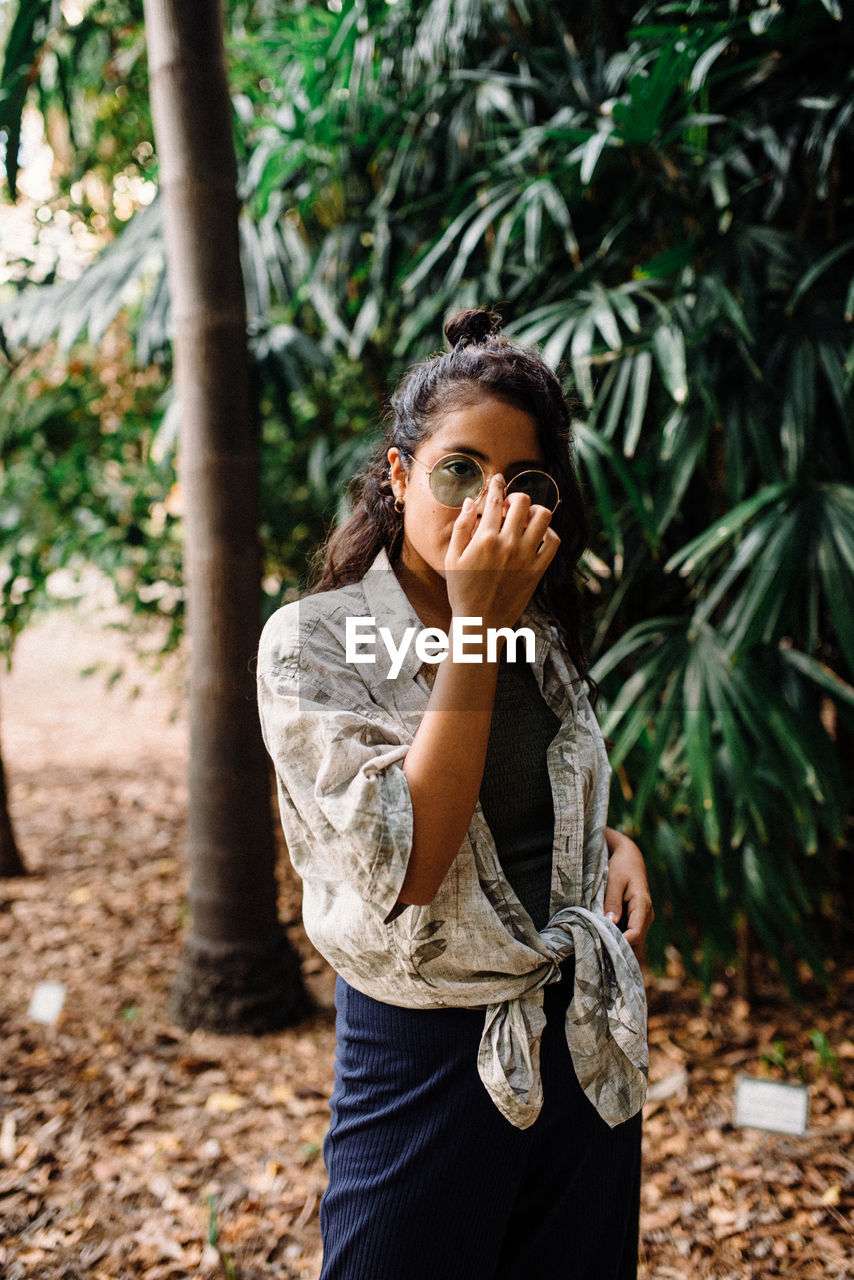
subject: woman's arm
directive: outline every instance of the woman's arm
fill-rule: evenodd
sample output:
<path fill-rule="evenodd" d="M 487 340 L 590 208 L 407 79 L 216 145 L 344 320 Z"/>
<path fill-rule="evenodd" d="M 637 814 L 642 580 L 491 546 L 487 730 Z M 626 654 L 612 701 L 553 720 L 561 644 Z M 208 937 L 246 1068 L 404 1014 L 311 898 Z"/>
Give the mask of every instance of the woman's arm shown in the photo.
<path fill-rule="evenodd" d="M 654 915 L 644 860 L 640 848 L 627 836 L 611 828 L 605 828 L 605 838 L 609 853 L 609 871 L 603 913 L 617 923 L 627 914 L 627 925 L 624 932 L 625 939 L 636 952 L 641 952 Z"/>
<path fill-rule="evenodd" d="M 498 663 L 456 664 L 450 654 L 440 666 L 429 703 L 403 765 L 412 803 L 413 821 L 412 849 L 400 894 L 401 903 L 427 904 L 434 898 L 463 841 L 478 798 L 486 756 L 497 678 Z"/>
<path fill-rule="evenodd" d="M 427 904 L 433 899 L 462 844 L 478 799 L 485 761 L 497 680 L 498 660 L 488 663 L 484 652 L 480 663 L 456 663 L 450 653 L 440 666 L 428 705 L 403 765 L 412 802 L 413 820 L 412 848 L 399 899 L 401 903 Z M 456 520 L 445 563 L 449 602 L 453 616 L 481 618 L 484 634 L 488 627 L 512 627 L 523 611 L 559 545 L 559 537 L 547 527 L 551 516 L 545 507 L 531 508 L 529 499 L 519 493 L 505 505 L 502 476 L 493 476 L 479 525 L 474 503 L 469 502 Z"/>

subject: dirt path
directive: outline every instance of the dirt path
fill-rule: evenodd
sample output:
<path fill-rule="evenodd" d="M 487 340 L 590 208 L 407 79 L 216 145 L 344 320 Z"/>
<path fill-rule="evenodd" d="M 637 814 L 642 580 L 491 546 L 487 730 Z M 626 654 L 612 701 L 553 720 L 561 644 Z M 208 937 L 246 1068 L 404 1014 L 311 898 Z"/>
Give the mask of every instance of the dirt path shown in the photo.
<path fill-rule="evenodd" d="M 179 663 L 174 659 L 158 674 L 154 664 L 140 666 L 132 636 L 122 630 L 104 630 L 95 617 L 81 618 L 69 611 L 57 611 L 40 619 L 22 634 L 16 646 L 11 674 L 0 673 L 0 732 L 11 781 L 47 769 L 103 768 L 145 772 L 154 767 L 183 767 L 187 751 L 187 728 L 181 696 Z M 111 688 L 106 686 L 110 675 L 117 677 Z"/>
<path fill-rule="evenodd" d="M 177 670 L 164 679 L 135 663 L 133 645 L 120 635 L 56 614 L 22 636 L 12 676 L 0 676 L 0 725 L 16 829 L 31 875 L 0 884 L 0 1271 L 5 1280 L 180 1280 L 185 1276 L 317 1280 L 320 1252 L 317 1210 L 326 1177 L 319 1149 L 328 1121 L 334 1034 L 328 1008 L 289 1031 L 256 1039 L 182 1033 L 168 1018 L 165 998 L 179 959 L 185 907 L 186 732 Z M 646 1108 L 641 1280 L 802 1278 L 854 1276 L 854 1042 L 854 971 L 840 966 L 835 999 L 815 991 L 800 1011 L 767 974 L 751 1008 L 720 981 L 706 1006 L 674 959 L 668 975 L 649 980 L 653 1088 Z M 757 1076 L 804 1078 L 811 1086 L 810 1128 L 802 1139 L 733 1127 L 734 1077 L 741 1070 Z M 328 999 L 329 970 L 312 955 L 298 924 L 298 895 L 292 874 L 282 865 L 281 909 L 320 1000 Z M 65 1004 L 57 1025 L 35 1023 L 27 1013 L 35 985 L 44 979 L 65 984 Z M 105 675 L 121 666 L 125 674 L 107 691 Z M 824 1034 L 831 1057 L 815 1048 L 813 1033 Z"/>

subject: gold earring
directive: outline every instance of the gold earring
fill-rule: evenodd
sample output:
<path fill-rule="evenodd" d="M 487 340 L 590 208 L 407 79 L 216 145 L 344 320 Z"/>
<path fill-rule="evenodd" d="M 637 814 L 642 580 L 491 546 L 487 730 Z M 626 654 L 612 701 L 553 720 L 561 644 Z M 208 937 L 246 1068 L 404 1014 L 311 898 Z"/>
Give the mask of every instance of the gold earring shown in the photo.
<path fill-rule="evenodd" d="M 395 511 L 399 514 L 403 514 L 405 505 L 404 501 L 401 497 L 397 497 L 394 502 L 394 507 Z"/>

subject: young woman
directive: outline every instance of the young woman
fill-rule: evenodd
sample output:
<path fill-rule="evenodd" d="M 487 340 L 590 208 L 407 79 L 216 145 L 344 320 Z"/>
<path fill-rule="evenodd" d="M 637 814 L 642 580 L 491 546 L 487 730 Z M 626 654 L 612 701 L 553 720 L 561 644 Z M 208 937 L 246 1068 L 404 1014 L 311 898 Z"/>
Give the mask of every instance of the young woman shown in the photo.
<path fill-rule="evenodd" d="M 317 592 L 278 611 L 265 628 L 259 654 L 259 702 L 264 736 L 276 767 L 283 825 L 292 861 L 304 884 L 304 926 L 335 970 L 338 1048 L 330 1130 L 323 1148 L 330 1181 L 321 1205 L 325 1280 L 627 1280 L 636 1275 L 641 1117 L 647 1070 L 645 999 L 636 957 L 653 917 L 643 860 L 635 843 L 606 827 L 610 768 L 585 689 L 578 560 L 586 542 L 580 490 L 573 466 L 569 411 L 558 380 L 536 354 L 499 335 L 499 316 L 479 310 L 459 313 L 445 326 L 450 349 L 410 371 L 393 399 L 387 438 L 359 485 L 357 506 L 326 548 Z"/>

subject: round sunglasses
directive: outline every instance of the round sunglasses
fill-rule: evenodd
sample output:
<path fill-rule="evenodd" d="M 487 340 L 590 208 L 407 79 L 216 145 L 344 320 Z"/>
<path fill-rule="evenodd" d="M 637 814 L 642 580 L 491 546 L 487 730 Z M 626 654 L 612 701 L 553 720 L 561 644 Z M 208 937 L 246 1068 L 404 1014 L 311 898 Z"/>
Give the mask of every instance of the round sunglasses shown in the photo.
<path fill-rule="evenodd" d="M 412 454 L 407 455 L 426 470 L 432 494 L 441 505 L 454 509 L 460 509 L 467 497 L 477 502 L 486 487 L 487 481 L 482 468 L 476 460 L 462 453 L 454 453 L 441 457 L 429 468 Z M 513 493 L 523 493 L 528 495 L 532 504 L 543 506 L 553 513 L 561 501 L 558 486 L 553 477 L 540 470 L 526 470 L 513 477 L 504 488 L 504 498 Z"/>

